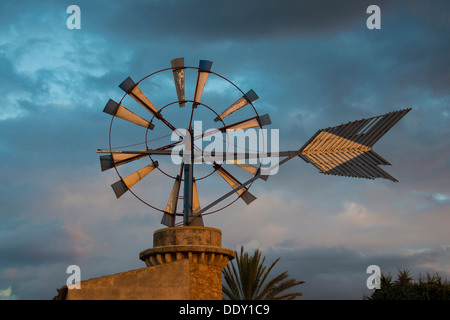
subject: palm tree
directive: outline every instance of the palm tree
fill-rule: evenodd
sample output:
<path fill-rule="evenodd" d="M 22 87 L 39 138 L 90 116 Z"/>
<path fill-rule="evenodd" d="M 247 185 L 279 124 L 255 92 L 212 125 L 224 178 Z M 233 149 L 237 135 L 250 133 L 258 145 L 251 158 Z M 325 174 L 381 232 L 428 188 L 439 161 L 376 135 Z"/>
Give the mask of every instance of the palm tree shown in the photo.
<path fill-rule="evenodd" d="M 286 271 L 274 277 L 270 280 L 267 280 L 270 272 L 273 268 L 280 258 L 276 259 L 268 268 L 264 265 L 265 261 L 265 257 L 261 258 L 261 252 L 257 248 L 252 256 L 249 256 L 248 252 L 244 252 L 243 246 L 241 246 L 241 251 L 239 257 L 236 251 L 236 258 L 223 269 L 223 276 L 227 286 L 223 285 L 223 291 L 224 299 L 237 300 L 292 300 L 299 296 L 304 295 L 299 292 L 287 292 L 287 290 L 304 283 L 304 281 L 298 281 L 295 279 L 289 279 Z"/>
<path fill-rule="evenodd" d="M 403 270 L 398 270 L 397 280 L 394 281 L 390 275 L 386 276 L 382 274 L 381 277 L 381 284 L 380 289 L 376 289 L 370 296 L 365 296 L 364 300 L 450 300 L 450 282 L 437 273 L 430 275 L 427 271 L 427 276 L 426 278 L 419 274 L 419 280 L 415 281 L 410 275 L 409 270 L 405 269 Z"/>

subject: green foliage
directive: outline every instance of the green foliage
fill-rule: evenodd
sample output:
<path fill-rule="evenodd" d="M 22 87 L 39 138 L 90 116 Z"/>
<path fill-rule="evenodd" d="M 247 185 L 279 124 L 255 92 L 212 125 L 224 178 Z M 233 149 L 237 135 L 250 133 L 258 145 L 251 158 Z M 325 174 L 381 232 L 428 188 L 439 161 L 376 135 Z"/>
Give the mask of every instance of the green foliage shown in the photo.
<path fill-rule="evenodd" d="M 265 257 L 261 258 L 261 253 L 257 248 L 251 257 L 241 246 L 240 256 L 236 251 L 236 258 L 223 269 L 223 274 L 226 285 L 223 285 L 223 291 L 224 299 L 237 300 L 292 300 L 303 294 L 299 292 L 288 292 L 288 290 L 305 282 L 293 279 L 289 279 L 286 271 L 268 280 L 269 274 L 280 258 L 276 259 L 269 267 L 265 266 Z"/>
<path fill-rule="evenodd" d="M 391 275 L 381 275 L 380 289 L 376 289 L 370 296 L 365 296 L 364 300 L 450 300 L 450 282 L 437 273 L 431 274 L 427 273 L 426 277 L 419 275 L 419 279 L 415 281 L 410 275 L 409 270 L 399 270 L 397 280 L 393 281 Z"/>

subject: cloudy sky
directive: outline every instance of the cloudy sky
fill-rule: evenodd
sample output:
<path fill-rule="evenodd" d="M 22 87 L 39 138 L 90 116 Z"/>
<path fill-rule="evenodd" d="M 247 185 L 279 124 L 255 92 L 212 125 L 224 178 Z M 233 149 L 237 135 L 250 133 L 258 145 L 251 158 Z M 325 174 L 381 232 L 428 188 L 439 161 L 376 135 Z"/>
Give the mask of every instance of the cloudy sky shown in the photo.
<path fill-rule="evenodd" d="M 186 65 L 196 67 L 200 58 L 213 61 L 213 71 L 231 80 L 244 91 L 252 89 L 260 96 L 254 104 L 260 114 L 270 113 L 273 129 L 279 129 L 281 149 L 299 149 L 319 129 L 410 107 L 412 111 L 375 145 L 375 150 L 393 165 L 384 169 L 400 181 L 356 179 L 323 175 L 301 159 L 294 159 L 282 166 L 276 175 L 252 185 L 251 191 L 258 199 L 248 206 L 240 200 L 222 211 L 204 217 L 205 225 L 222 229 L 224 247 L 236 249 L 243 245 L 249 249 L 260 248 L 270 261 L 282 257 L 275 272 L 289 271 L 290 276 L 306 282 L 299 289 L 306 299 L 360 299 L 371 292 L 366 287 L 368 265 L 378 265 L 383 273 L 395 275 L 398 269 L 408 268 L 414 276 L 428 271 L 450 276 L 450 7 L 447 1 L 243 1 L 102 1 L 44 1 L 0 2 L 0 74 L 3 80 L 0 89 L 3 100 L 0 109 L 0 152 L 2 157 L 0 195 L 0 299 L 51 299 L 67 280 L 66 267 L 73 264 L 81 266 L 81 280 L 143 267 L 144 263 L 138 259 L 139 252 L 152 246 L 152 233 L 160 227 L 161 214 L 127 193 L 117 201 L 110 185 L 118 179 L 115 170 L 101 172 L 96 148 L 108 148 L 111 117 L 102 111 L 109 98 L 120 101 L 124 92 L 117 86 L 128 76 L 138 80 L 155 71 L 170 67 L 170 60 L 184 56 Z M 211 76 L 206 86 L 203 100 L 219 113 L 240 95 L 217 77 Z M 165 206 L 170 190 L 170 184 L 159 171 L 142 181 L 139 196 L 160 207 Z M 145 82 L 146 93 L 159 108 L 176 100 L 170 72 Z M 113 146 L 143 142 L 147 132 L 125 122 L 114 121 Z M 217 175 L 198 182 L 201 204 L 206 204 L 229 188 Z M 381 9 L 381 30 L 368 30 L 366 7 L 376 3 Z M 81 8 L 81 29 L 68 29 L 66 8 L 75 3 Z M 196 73 L 187 71 L 186 97 L 192 100 Z M 183 111 L 172 106 L 166 115 L 177 121 L 185 119 Z M 164 131 L 154 131 L 148 139 L 158 138 Z M 161 165 L 170 170 L 170 164 L 161 159 Z M 203 112 L 204 117 L 211 120 L 211 113 Z M 144 158 L 137 168 L 149 163 Z M 248 178 L 243 170 L 239 179 Z"/>

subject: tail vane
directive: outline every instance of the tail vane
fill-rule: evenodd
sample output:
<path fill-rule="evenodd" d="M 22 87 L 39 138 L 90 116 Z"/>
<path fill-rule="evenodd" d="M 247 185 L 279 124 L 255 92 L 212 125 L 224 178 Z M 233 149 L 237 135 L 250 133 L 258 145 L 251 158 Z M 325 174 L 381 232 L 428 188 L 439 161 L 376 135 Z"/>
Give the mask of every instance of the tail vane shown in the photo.
<path fill-rule="evenodd" d="M 379 167 L 379 165 L 390 165 L 387 161 L 377 154 L 373 149 L 373 145 L 385 134 L 404 116 L 412 109 L 408 108 L 375 117 L 369 118 L 319 130 L 300 150 L 300 157 L 306 161 L 312 164 L 319 169 L 321 173 L 332 175 L 345 176 L 371 179 L 382 178 L 390 180 L 394 182 L 398 182 L 395 178 Z"/>

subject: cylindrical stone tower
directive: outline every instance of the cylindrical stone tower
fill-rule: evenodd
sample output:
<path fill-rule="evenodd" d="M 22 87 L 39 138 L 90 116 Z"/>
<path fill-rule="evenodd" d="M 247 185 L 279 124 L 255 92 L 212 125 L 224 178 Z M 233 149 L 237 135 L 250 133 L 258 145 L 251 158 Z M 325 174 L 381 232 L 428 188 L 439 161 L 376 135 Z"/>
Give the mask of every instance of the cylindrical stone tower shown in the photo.
<path fill-rule="evenodd" d="M 184 273 L 187 279 L 189 293 L 187 294 L 190 300 L 222 300 L 222 269 L 227 265 L 228 261 L 234 258 L 234 251 L 226 248 L 222 248 L 222 235 L 221 230 L 209 227 L 189 226 L 182 227 L 173 227 L 161 229 L 154 232 L 153 241 L 153 248 L 142 251 L 139 256 L 146 264 L 149 267 L 169 265 L 174 262 L 183 261 L 187 262 L 186 270 Z"/>

